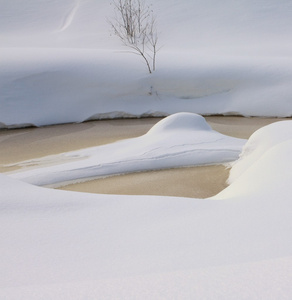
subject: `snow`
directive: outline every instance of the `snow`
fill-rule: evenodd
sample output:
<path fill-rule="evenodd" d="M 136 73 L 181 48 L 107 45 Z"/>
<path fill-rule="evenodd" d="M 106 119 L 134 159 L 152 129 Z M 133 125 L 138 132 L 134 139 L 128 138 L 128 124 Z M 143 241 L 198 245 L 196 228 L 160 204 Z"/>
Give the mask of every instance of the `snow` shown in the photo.
<path fill-rule="evenodd" d="M 225 0 L 219 4 L 215 0 L 201 1 L 156 1 L 153 8 L 157 15 L 161 49 L 158 53 L 157 62 L 157 71 L 149 75 L 142 59 L 130 53 L 120 45 L 119 40 L 110 35 L 110 27 L 107 21 L 114 14 L 108 0 L 48 1 L 27 0 L 24 5 L 21 0 L 0 0 L 0 35 L 1 39 L 0 52 L 2 58 L 0 64 L 0 127 L 7 128 L 77 122 L 94 119 L 125 117 L 164 116 L 183 111 L 208 115 L 215 114 L 253 116 L 269 116 L 288 117 L 292 115 L 291 94 L 292 68 L 290 34 L 292 6 L 290 1 L 280 0 L 259 1 L 241 0 L 236 2 Z"/>
<path fill-rule="evenodd" d="M 43 286 L 34 286 L 5 289 L 5 293 L 2 298 L 12 300 L 21 298 L 39 299 L 40 294 L 43 299 L 66 299 L 71 298 L 73 294 L 75 299 L 87 299 L 96 296 L 105 295 L 104 299 L 175 299 L 179 298 L 186 299 L 192 299 L 196 297 L 203 299 L 257 299 L 260 297 L 269 300 L 275 299 L 275 290 L 278 290 L 277 297 L 284 299 L 290 299 L 286 296 L 291 294 L 291 286 L 289 283 L 289 276 L 291 273 L 291 260 L 287 258 L 278 259 L 253 263 L 219 267 L 207 268 L 194 271 L 181 271 L 164 274 L 148 275 L 123 278 L 116 278 L 111 280 L 101 279 L 101 280 L 62 284 L 55 284 Z M 265 274 L 265 280 L 259 282 L 258 278 L 262 278 L 264 272 Z"/>
<path fill-rule="evenodd" d="M 153 8 L 157 15 L 162 48 L 158 54 L 157 71 L 149 75 L 142 60 L 127 52 L 110 33 L 106 18 L 113 13 L 108 0 L 25 0 L 0 0 L 0 128 L 7 128 L 47 125 L 117 117 L 169 116 L 142 137 L 22 163 L 26 165 L 37 163 L 41 167 L 8 175 L 0 174 L 0 224 L 1 230 L 0 299 L 216 299 L 291 299 L 292 250 L 291 235 L 291 208 L 292 152 L 291 121 L 280 122 L 260 129 L 246 143 L 238 161 L 232 163 L 228 187 L 217 195 L 208 199 L 176 198 L 172 197 L 99 195 L 59 191 L 30 184 L 47 184 L 156 168 L 219 163 L 236 160 L 245 141 L 221 135 L 210 128 L 199 114 L 291 117 L 292 46 L 290 36 L 292 5 L 290 0 L 189 1 L 156 0 Z"/>
<path fill-rule="evenodd" d="M 188 113 L 178 113 L 164 119 L 156 124 L 148 133 L 141 137 L 120 141 L 115 143 L 61 154 L 22 162 L 14 164 L 18 166 L 33 166 L 33 169 L 13 174 L 10 176 L 37 185 L 52 185 L 56 187 L 72 183 L 72 181 L 79 182 L 106 176 L 149 170 L 209 164 L 218 164 L 233 161 L 237 159 L 246 140 L 225 136 L 211 129 L 203 117 L 196 114 Z M 46 165 L 57 161 L 58 165 L 46 166 Z"/>
<path fill-rule="evenodd" d="M 1 241 L 4 246 L 1 255 L 1 292 L 4 299 L 17 299 L 22 292 L 29 298 L 81 299 L 86 296 L 114 299 L 120 291 L 124 298 L 134 298 L 139 294 L 139 299 L 148 299 L 149 294 L 160 299 L 167 295 L 169 299 L 195 297 L 210 299 L 234 299 L 235 293 L 237 299 L 258 299 L 258 295 L 271 299 L 289 299 L 291 295 L 291 256 L 292 246 L 290 237 L 291 219 L 291 160 L 292 142 L 290 133 L 291 121 L 279 122 L 285 141 L 272 145 L 232 184 L 216 196 L 208 199 L 197 199 L 164 197 L 99 195 L 67 192 L 41 188 L 1 175 Z M 274 125 L 269 125 L 257 133 L 259 142 L 267 140 L 274 131 Z M 175 130 L 173 123 L 166 120 L 152 131 L 164 132 Z M 195 124 L 206 133 L 210 131 L 202 119 L 195 118 Z M 190 120 L 179 122 L 178 131 L 186 127 L 190 129 Z M 243 155 L 240 161 L 248 167 L 250 163 Z M 155 286 L 162 281 L 162 286 Z M 213 290 L 212 283 L 217 289 Z"/>
<path fill-rule="evenodd" d="M 271 148 L 289 140 L 292 136 L 292 125 L 291 121 L 283 121 L 281 122 L 277 122 L 267 127 L 264 127 L 256 131 L 249 139 L 247 143 L 246 143 L 240 156 L 240 159 L 233 163 L 229 178 L 229 183 L 233 182 L 259 159 L 264 155 L 266 151 L 270 150 Z"/>

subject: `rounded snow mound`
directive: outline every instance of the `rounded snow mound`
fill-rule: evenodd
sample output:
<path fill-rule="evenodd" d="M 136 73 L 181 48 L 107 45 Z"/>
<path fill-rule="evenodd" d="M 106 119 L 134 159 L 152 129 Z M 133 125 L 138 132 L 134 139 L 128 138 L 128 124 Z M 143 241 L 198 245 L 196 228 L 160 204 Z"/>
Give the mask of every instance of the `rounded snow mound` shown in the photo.
<path fill-rule="evenodd" d="M 281 142 L 270 148 L 261 155 L 253 164 L 249 165 L 247 169 L 242 172 L 231 185 L 215 196 L 214 199 L 231 199 L 240 198 L 245 200 L 252 199 L 255 201 L 265 201 L 265 205 L 260 205 L 261 208 L 273 207 L 271 211 L 272 215 L 269 220 L 274 219 L 274 214 L 279 207 L 279 205 L 282 205 L 281 214 L 287 209 L 287 205 L 290 205 L 291 201 L 292 162 L 291 158 L 292 148 L 292 137 L 291 139 Z M 272 202 L 277 199 L 277 203 Z M 271 200 L 270 204 L 267 203 Z M 291 220 L 291 215 L 289 217 Z"/>
<path fill-rule="evenodd" d="M 181 113 L 177 113 L 169 116 L 165 118 L 159 122 L 150 129 L 147 134 L 160 134 L 165 132 L 181 130 L 211 131 L 212 131 L 212 129 L 208 124 L 205 119 L 205 118 L 200 115 L 194 113 L 190 113 L 182 112 Z"/>
<path fill-rule="evenodd" d="M 233 163 L 230 173 L 228 181 L 229 184 L 233 183 L 236 179 L 240 177 L 244 172 L 258 160 L 269 150 L 275 146 L 288 140 L 292 139 L 292 121 L 288 120 L 286 121 L 280 121 L 269 125 L 262 128 L 258 130 L 253 134 L 251 136 L 248 141 L 243 148 L 242 152 L 239 159 Z"/>

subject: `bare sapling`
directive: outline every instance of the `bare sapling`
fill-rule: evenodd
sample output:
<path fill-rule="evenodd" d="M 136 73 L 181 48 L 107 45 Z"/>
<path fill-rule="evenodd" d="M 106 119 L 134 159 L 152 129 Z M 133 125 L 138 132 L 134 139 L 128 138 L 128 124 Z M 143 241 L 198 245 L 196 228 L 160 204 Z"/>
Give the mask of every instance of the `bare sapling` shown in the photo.
<path fill-rule="evenodd" d="M 114 18 L 109 21 L 114 33 L 126 47 L 130 48 L 132 53 L 139 55 L 143 58 L 147 66 L 149 73 L 155 72 L 156 64 L 156 56 L 159 49 L 157 48 L 158 38 L 156 26 L 156 20 L 151 5 L 147 5 L 144 0 L 114 0 L 112 4 L 114 8 L 115 14 Z"/>

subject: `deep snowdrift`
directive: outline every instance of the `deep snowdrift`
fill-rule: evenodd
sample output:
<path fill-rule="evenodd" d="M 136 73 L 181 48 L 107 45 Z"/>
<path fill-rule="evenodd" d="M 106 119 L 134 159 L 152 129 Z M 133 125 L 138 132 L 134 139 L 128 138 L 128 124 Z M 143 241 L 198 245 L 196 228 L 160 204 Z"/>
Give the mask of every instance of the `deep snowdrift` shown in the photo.
<path fill-rule="evenodd" d="M 262 128 L 258 130 L 249 138 L 248 142 L 244 145 L 243 150 L 240 156 L 240 159 L 233 163 L 229 178 L 229 183 L 232 183 L 238 178 L 250 167 L 269 150 L 277 145 L 292 139 L 292 128 L 291 121 L 284 121 L 278 122 Z"/>
<path fill-rule="evenodd" d="M 86 181 L 98 177 L 102 177 L 126 173 L 169 168 L 223 163 L 233 161 L 237 159 L 246 140 L 229 137 L 221 134 L 215 131 L 210 127 L 202 116 L 190 113 L 178 113 L 164 119 L 156 124 L 148 133 L 140 137 L 121 141 L 111 144 L 85 149 L 18 163 L 14 165 L 27 166 L 34 166 L 34 169 L 13 174 L 10 176 L 37 185 L 50 185 L 59 186 L 67 184 L 73 181 Z M 55 163 L 59 164 L 51 166 L 46 165 Z"/>
<path fill-rule="evenodd" d="M 236 299 L 258 299 L 259 295 L 266 299 L 291 299 L 291 266 L 292 262 L 291 223 L 291 153 L 292 149 L 291 122 L 282 122 L 278 125 L 283 131 L 283 142 L 272 142 L 270 147 L 265 144 L 266 150 L 251 166 L 248 156 L 243 155 L 240 161 L 250 167 L 225 190 L 217 196 L 205 200 L 166 197 L 97 195 L 57 191 L 34 186 L 0 175 L 1 201 L 1 288 L 0 294 L 3 299 L 16 299 L 21 296 L 30 299 L 48 298 L 61 299 L 67 297 L 80 300 L 85 294 L 91 297 L 115 299 L 119 294 L 126 298 L 149 299 L 149 295 L 159 298 L 167 294 L 167 299 L 195 297 L 201 299 Z M 262 147 L 261 142 L 270 138 L 275 139 L 273 124 L 256 133 L 258 144 L 253 148 Z"/>
<path fill-rule="evenodd" d="M 238 114 L 246 116 L 277 116 L 286 117 L 292 115 L 292 89 L 290 83 L 292 79 L 292 67 L 290 34 L 289 29 L 292 25 L 292 5 L 290 1 L 280 0 L 259 1 L 243 0 L 238 1 L 224 0 L 219 3 L 215 0 L 201 1 L 155 1 L 154 6 L 157 16 L 162 48 L 158 54 L 157 70 L 153 75 L 148 75 L 142 59 L 130 53 L 122 53 L 124 49 L 116 38 L 110 35 L 107 17 L 114 15 L 108 0 L 79 0 L 45 1 L 29 0 L 24 2 L 19 0 L 0 0 L 0 36 L 2 42 L 0 48 L 0 127 L 38 126 L 57 123 L 80 122 L 90 119 L 111 118 L 118 117 L 165 116 L 176 112 L 187 111 L 202 114 Z"/>

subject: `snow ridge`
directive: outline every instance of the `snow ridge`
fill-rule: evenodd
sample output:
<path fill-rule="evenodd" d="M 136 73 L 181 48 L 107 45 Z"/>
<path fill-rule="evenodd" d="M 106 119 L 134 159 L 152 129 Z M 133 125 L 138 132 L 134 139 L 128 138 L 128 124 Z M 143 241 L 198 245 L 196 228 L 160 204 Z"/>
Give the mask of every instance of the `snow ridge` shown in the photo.
<path fill-rule="evenodd" d="M 63 23 L 59 31 L 61 32 L 64 31 L 71 25 L 78 10 L 80 5 L 80 0 L 75 0 L 75 2 L 73 6 L 66 16 L 64 16 Z"/>

